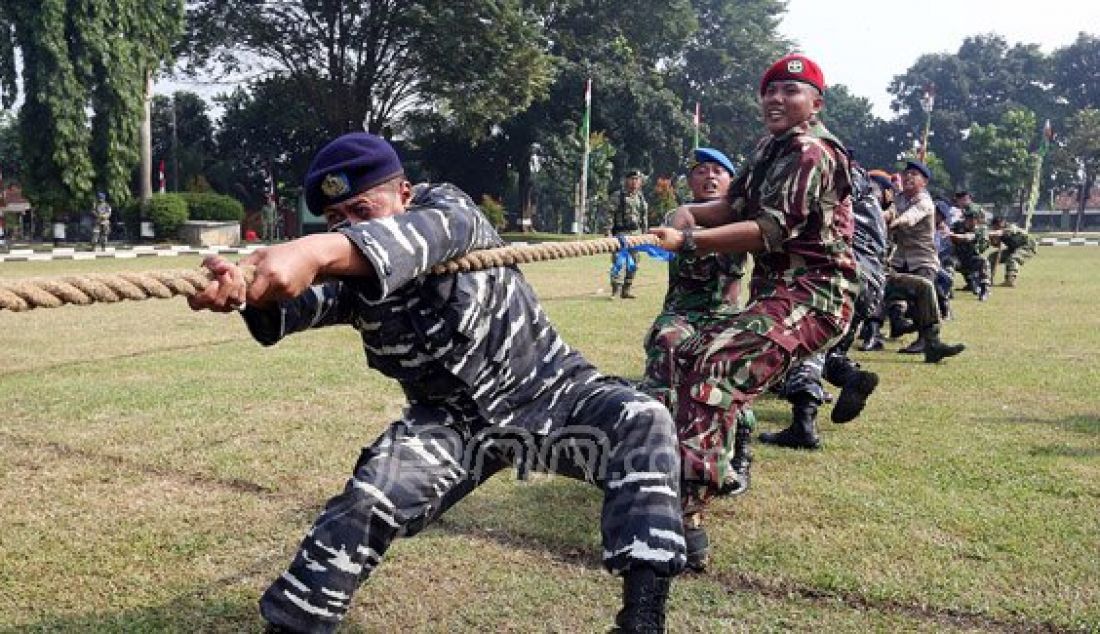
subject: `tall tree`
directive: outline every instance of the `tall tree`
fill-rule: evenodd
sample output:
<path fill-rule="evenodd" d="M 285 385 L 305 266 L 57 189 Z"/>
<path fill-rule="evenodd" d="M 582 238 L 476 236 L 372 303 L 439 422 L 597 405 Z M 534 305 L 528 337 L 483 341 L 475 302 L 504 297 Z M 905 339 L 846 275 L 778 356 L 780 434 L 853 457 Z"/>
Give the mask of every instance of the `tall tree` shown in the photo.
<path fill-rule="evenodd" d="M 171 97 L 160 95 L 154 97 L 151 116 L 152 136 L 151 148 L 154 159 L 165 161 L 167 186 L 173 190 L 188 190 L 205 178 L 204 169 L 213 156 L 215 147 L 213 124 L 207 112 L 207 103 L 197 94 L 185 91 L 177 91 Z"/>
<path fill-rule="evenodd" d="M 22 145 L 19 138 L 18 125 L 15 117 L 9 111 L 0 111 L 0 172 L 4 183 L 20 180 L 20 175 L 23 170 Z"/>
<path fill-rule="evenodd" d="M 882 160 L 887 154 L 896 154 L 896 150 L 883 142 L 879 136 L 881 121 L 872 114 L 870 100 L 853 95 L 846 86 L 838 84 L 828 87 L 825 96 L 825 106 L 821 114 L 822 122 L 838 137 L 860 162 L 873 167 L 884 164 Z"/>
<path fill-rule="evenodd" d="M 542 47 L 540 20 L 517 0 L 291 0 L 276 3 L 259 0 L 197 0 L 188 6 L 188 45 L 184 51 L 191 70 L 247 71 L 309 83 L 315 89 L 307 97 L 316 104 L 328 135 L 363 129 L 377 133 L 397 123 L 406 112 L 427 111 L 443 113 L 458 126 L 480 137 L 493 123 L 522 110 L 543 94 L 552 77 L 552 66 Z"/>
<path fill-rule="evenodd" d="M 1064 141 L 1064 154 L 1070 158 L 1077 168 L 1079 193 L 1078 198 L 1078 216 L 1074 227 L 1075 231 L 1081 228 L 1087 201 L 1100 174 L 1100 109 L 1087 108 L 1079 111 L 1068 120 Z"/>
<path fill-rule="evenodd" d="M 467 157 L 480 157 L 487 153 L 497 158 L 477 172 L 476 182 L 458 182 L 462 186 L 500 196 L 489 188 L 515 187 L 515 200 L 531 200 L 533 155 L 541 148 L 543 158 L 562 155 L 553 148 L 563 148 L 575 138 L 584 107 L 583 93 L 587 78 L 593 81 L 592 132 L 602 132 L 615 151 L 612 167 L 635 166 L 646 171 L 668 172 L 678 165 L 691 135 L 690 118 L 679 97 L 669 88 L 664 72 L 696 25 L 688 0 L 645 4 L 630 0 L 531 0 L 528 7 L 542 16 L 546 49 L 559 71 L 546 97 L 501 123 L 489 138 L 475 139 L 456 131 L 444 113 L 417 117 L 413 135 L 426 167 L 433 173 L 451 172 L 452 151 L 463 147 L 450 141 L 465 139 Z M 560 214 L 552 224 L 567 226 L 566 215 L 571 218 L 571 207 L 554 206 L 553 213 Z M 544 197 L 542 202 L 573 200 L 571 187 L 559 196 Z M 520 227 L 519 202 L 511 208 L 510 224 Z M 579 154 L 574 178 L 580 180 Z M 439 153 L 436 141 L 447 140 Z"/>
<path fill-rule="evenodd" d="M 1100 107 L 1100 37 L 1080 32 L 1075 42 L 1054 52 L 1051 67 L 1051 79 L 1054 85 L 1054 93 L 1061 101 L 1064 111 L 1071 113 L 1084 109 Z"/>
<path fill-rule="evenodd" d="M 691 4 L 696 16 L 698 28 L 687 43 L 678 62 L 670 68 L 670 82 L 686 104 L 700 102 L 706 143 L 721 149 L 732 157 L 747 155 L 755 141 L 763 134 L 757 98 L 760 77 L 768 65 L 795 45 L 778 34 L 778 27 L 786 8 L 783 0 L 743 0 L 735 3 L 724 0 L 693 0 Z"/>
<path fill-rule="evenodd" d="M 15 23 L 14 6 L 5 2 L 0 5 L 0 108 L 11 108 L 15 102 L 17 86 Z"/>
<path fill-rule="evenodd" d="M 970 187 L 977 200 L 990 203 L 999 209 L 1022 202 L 1022 196 L 1030 181 L 1033 162 L 1028 148 L 1035 136 L 1037 128 L 1035 115 L 1031 111 L 1021 108 L 1006 111 L 1000 122 L 983 125 L 976 124 L 971 127 L 965 146 L 964 165 L 970 177 Z"/>
<path fill-rule="evenodd" d="M 19 114 L 26 169 L 24 176 L 27 194 L 38 209 L 61 211 L 89 207 L 95 190 L 105 191 L 118 203 L 129 198 L 128 178 L 139 153 L 138 138 L 146 80 L 165 58 L 182 25 L 183 6 L 181 0 L 45 0 L 6 6 L 22 61 L 25 101 Z"/>
<path fill-rule="evenodd" d="M 277 76 L 255 82 L 246 90 L 242 88 L 218 99 L 224 110 L 216 137 L 216 161 L 206 172 L 211 185 L 220 192 L 235 196 L 249 207 L 259 206 L 263 196 L 265 172 L 270 169 L 277 181 L 296 187 L 305 174 L 310 158 L 331 135 L 325 128 L 320 104 L 303 96 L 311 95 L 322 89 L 324 81 L 316 77 L 303 76 L 293 77 Z"/>
<path fill-rule="evenodd" d="M 1010 108 L 1025 107 L 1043 116 L 1050 112 L 1054 96 L 1047 90 L 1049 61 L 1034 44 L 1017 44 L 1011 47 L 1003 37 L 993 33 L 966 38 L 956 54 L 924 54 L 902 75 L 895 77 L 888 90 L 893 96 L 891 108 L 899 114 L 898 119 L 908 132 L 919 134 L 923 126 L 925 114 L 921 106 L 921 99 L 929 88 L 934 88 L 935 103 L 931 119 L 932 137 L 930 145 L 941 157 L 954 182 L 963 186 L 969 179 L 964 167 L 963 150 L 967 131 L 972 124 L 984 125 L 997 122 Z"/>

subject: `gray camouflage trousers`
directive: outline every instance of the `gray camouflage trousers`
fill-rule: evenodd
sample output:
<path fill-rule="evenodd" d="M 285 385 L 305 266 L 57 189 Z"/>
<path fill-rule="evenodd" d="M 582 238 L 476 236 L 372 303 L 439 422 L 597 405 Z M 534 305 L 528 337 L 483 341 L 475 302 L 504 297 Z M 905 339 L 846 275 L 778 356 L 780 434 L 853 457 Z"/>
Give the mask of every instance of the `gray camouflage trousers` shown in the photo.
<path fill-rule="evenodd" d="M 468 399 L 455 397 L 446 403 L 410 404 L 402 419 L 392 424 L 372 445 L 364 449 L 343 492 L 330 500 L 306 536 L 288 570 L 276 579 L 260 599 L 261 613 L 269 623 L 297 632 L 331 632 L 345 616 L 353 594 L 379 564 L 394 538 L 414 535 L 497 472 L 514 465 L 521 475 L 530 470 L 557 473 L 599 485 L 604 494 L 601 518 L 604 567 L 619 575 L 633 565 L 645 564 L 667 577 L 679 573 L 686 562 L 679 494 L 680 464 L 675 427 L 665 407 L 625 385 L 603 378 L 574 387 L 581 394 L 568 416 L 557 417 L 537 434 L 515 427 L 489 425 Z"/>

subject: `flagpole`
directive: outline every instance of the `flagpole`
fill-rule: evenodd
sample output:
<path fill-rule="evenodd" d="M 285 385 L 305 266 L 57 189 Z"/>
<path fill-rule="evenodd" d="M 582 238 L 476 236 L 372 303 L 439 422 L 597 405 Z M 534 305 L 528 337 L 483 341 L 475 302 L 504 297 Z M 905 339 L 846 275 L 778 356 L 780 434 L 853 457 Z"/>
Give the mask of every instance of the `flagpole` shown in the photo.
<path fill-rule="evenodd" d="M 931 115 L 934 106 L 935 90 L 934 84 L 925 88 L 924 94 L 920 101 L 920 104 L 925 114 L 925 121 L 921 144 L 919 152 L 919 160 L 923 162 L 927 160 L 928 139 L 930 131 Z"/>
<path fill-rule="evenodd" d="M 694 124 L 694 149 L 699 149 L 699 135 L 701 119 L 700 107 L 700 103 L 698 100 L 695 105 Z"/>
<path fill-rule="evenodd" d="M 590 125 L 591 103 L 591 77 L 586 80 L 585 95 L 585 111 L 582 125 L 583 147 L 579 201 L 575 233 L 580 234 L 584 232 L 586 211 L 588 167 L 590 147 Z"/>
<path fill-rule="evenodd" d="M 1033 168 L 1033 177 L 1029 196 L 1027 206 L 1025 210 L 1025 224 L 1024 229 L 1029 232 L 1030 230 L 1035 209 L 1037 206 L 1041 184 L 1042 165 L 1049 148 L 1049 143 L 1053 135 L 1049 118 L 1045 123 L 1042 131 L 1039 145 L 1034 155 Z"/>

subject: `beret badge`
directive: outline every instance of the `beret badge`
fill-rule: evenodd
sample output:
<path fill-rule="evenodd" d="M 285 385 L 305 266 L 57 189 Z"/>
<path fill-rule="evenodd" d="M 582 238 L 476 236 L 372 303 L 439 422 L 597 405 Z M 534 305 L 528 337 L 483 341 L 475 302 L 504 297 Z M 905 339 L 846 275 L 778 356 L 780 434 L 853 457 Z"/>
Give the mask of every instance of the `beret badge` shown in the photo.
<path fill-rule="evenodd" d="M 792 59 L 787 62 L 787 70 L 789 73 L 796 74 L 802 73 L 804 69 L 803 62 L 798 59 Z"/>
<path fill-rule="evenodd" d="M 350 184 L 347 176 L 341 172 L 336 173 L 331 173 L 325 176 L 320 186 L 322 193 L 329 198 L 335 198 L 347 194 L 350 190 Z"/>

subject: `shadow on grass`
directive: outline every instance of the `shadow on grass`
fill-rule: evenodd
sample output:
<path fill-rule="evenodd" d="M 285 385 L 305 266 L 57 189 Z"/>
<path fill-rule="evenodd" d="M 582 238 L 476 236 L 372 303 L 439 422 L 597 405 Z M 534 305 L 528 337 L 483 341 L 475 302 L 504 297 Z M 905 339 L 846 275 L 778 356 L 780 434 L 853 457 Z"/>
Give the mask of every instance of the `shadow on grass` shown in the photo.
<path fill-rule="evenodd" d="M 1072 415 L 1057 419 L 1028 416 L 1007 415 L 1001 416 L 987 416 L 973 418 L 974 422 L 992 424 L 1037 425 L 1055 427 L 1071 432 L 1084 435 L 1100 435 L 1100 418 L 1090 414 Z"/>
<path fill-rule="evenodd" d="M 236 634 L 251 632 L 259 633 L 264 631 L 265 624 L 259 614 L 256 599 L 243 597 L 238 600 L 219 598 L 205 598 L 198 596 L 186 596 L 161 605 L 107 614 L 91 614 L 49 619 L 21 626 L 17 629 L 0 628 L 0 632 L 41 633 L 131 632 L 153 632 L 170 634 L 202 632 L 206 634 Z M 368 631 L 351 623 L 344 623 L 339 630 L 342 634 L 363 634 Z"/>

